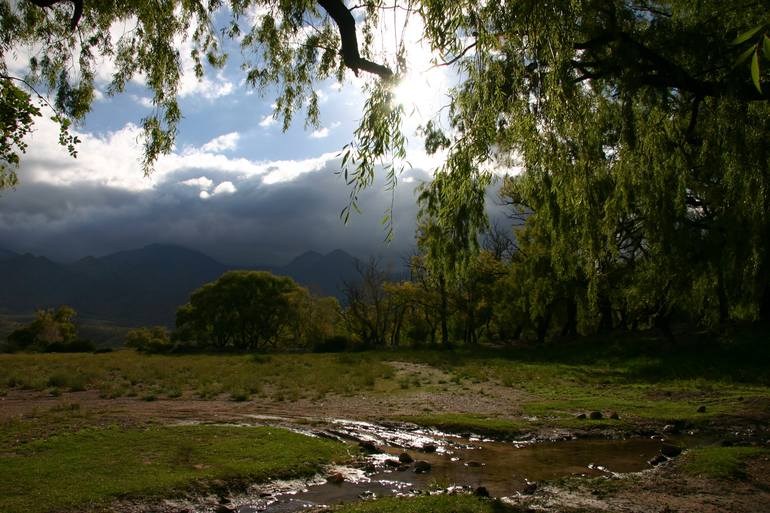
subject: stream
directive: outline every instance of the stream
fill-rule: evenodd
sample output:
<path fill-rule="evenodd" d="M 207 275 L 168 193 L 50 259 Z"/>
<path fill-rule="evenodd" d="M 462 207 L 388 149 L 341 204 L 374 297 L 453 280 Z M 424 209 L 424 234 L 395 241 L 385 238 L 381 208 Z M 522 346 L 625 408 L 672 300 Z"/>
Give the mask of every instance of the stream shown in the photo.
<path fill-rule="evenodd" d="M 382 451 L 368 455 L 362 467 L 330 467 L 325 475 L 306 480 L 276 481 L 255 487 L 251 493 L 233 500 L 228 508 L 239 513 L 291 513 L 308 508 L 326 506 L 383 496 L 410 495 L 430 491 L 460 489 L 471 491 L 483 486 L 492 497 L 504 497 L 527 492 L 534 482 L 573 475 L 588 476 L 613 475 L 639 471 L 650 468 L 648 461 L 658 454 L 663 444 L 659 439 L 638 438 L 621 440 L 500 441 L 469 435 L 460 436 L 406 424 L 378 424 L 337 419 L 325 430 L 304 432 L 311 436 L 320 436 L 348 442 L 355 451 L 360 447 Z M 426 464 L 417 461 L 427 462 L 431 468 L 424 472 L 415 471 Z M 415 460 L 407 464 L 398 461 L 403 452 L 402 460 Z"/>

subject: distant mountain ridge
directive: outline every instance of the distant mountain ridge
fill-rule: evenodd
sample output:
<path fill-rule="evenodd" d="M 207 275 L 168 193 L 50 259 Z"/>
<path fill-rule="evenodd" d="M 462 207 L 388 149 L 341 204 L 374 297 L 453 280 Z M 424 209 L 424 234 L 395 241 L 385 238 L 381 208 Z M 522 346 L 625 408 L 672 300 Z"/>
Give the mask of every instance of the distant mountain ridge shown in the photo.
<path fill-rule="evenodd" d="M 179 246 L 160 244 L 152 244 L 142 248 L 117 252 L 101 257 L 86 257 L 70 264 L 57 263 L 43 257 L 0 249 L 0 310 L 9 313 L 29 313 L 37 309 L 68 304 L 77 310 L 80 316 L 136 325 L 163 324 L 172 325 L 177 307 L 185 303 L 191 292 L 229 270 L 245 268 L 223 264 L 200 252 Z M 276 274 L 289 276 L 316 294 L 342 297 L 342 282 L 355 279 L 357 259 L 342 250 L 336 250 L 326 255 L 311 251 L 303 253 L 284 266 L 263 266 L 249 268 L 255 270 L 268 270 Z"/>

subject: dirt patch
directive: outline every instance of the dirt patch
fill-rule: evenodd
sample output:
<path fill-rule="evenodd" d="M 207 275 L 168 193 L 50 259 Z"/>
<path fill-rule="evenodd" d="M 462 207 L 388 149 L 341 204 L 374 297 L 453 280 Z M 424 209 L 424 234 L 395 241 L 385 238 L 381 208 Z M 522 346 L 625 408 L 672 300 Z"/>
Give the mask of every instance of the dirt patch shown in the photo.
<path fill-rule="evenodd" d="M 748 462 L 746 479 L 740 480 L 716 480 L 687 476 L 680 471 L 678 462 L 674 462 L 640 473 L 623 476 L 588 480 L 570 479 L 562 483 L 542 486 L 531 496 L 520 495 L 506 499 L 507 502 L 535 509 L 551 511 L 634 512 L 674 513 L 678 512 L 721 513 L 728 511 L 732 513 L 765 513 L 770 503 L 770 456 L 762 455 Z"/>

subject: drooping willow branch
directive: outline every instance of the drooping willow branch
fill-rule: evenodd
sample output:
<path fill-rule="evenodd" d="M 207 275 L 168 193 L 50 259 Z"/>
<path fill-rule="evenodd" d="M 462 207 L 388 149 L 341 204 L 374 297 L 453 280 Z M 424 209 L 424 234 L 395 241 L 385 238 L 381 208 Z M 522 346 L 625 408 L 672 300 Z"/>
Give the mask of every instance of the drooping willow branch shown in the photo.
<path fill-rule="evenodd" d="M 27 0 L 35 5 L 42 8 L 46 8 L 65 1 L 73 2 L 72 3 L 74 7 L 70 25 L 71 30 L 75 30 L 82 16 L 83 10 L 83 0 Z"/>

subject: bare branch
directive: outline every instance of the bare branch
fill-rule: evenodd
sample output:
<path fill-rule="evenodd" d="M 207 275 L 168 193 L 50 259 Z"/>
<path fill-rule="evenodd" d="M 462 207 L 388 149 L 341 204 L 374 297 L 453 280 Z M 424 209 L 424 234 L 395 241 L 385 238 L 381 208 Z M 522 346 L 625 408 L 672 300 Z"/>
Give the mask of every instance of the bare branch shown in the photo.
<path fill-rule="evenodd" d="M 74 31 L 76 28 L 82 16 L 83 10 L 83 0 L 28 0 L 28 1 L 41 8 L 53 7 L 52 6 L 63 1 L 68 1 L 72 2 L 74 7 L 70 25 L 70 29 Z"/>
<path fill-rule="evenodd" d="M 344 64 L 354 72 L 357 77 L 359 69 L 374 74 L 384 79 L 389 79 L 393 77 L 393 72 L 386 66 L 373 62 L 361 57 L 357 40 L 355 20 L 352 14 L 344 4 L 342 0 L 318 0 L 319 5 L 323 8 L 336 23 L 338 27 L 341 39 L 341 53 Z"/>

